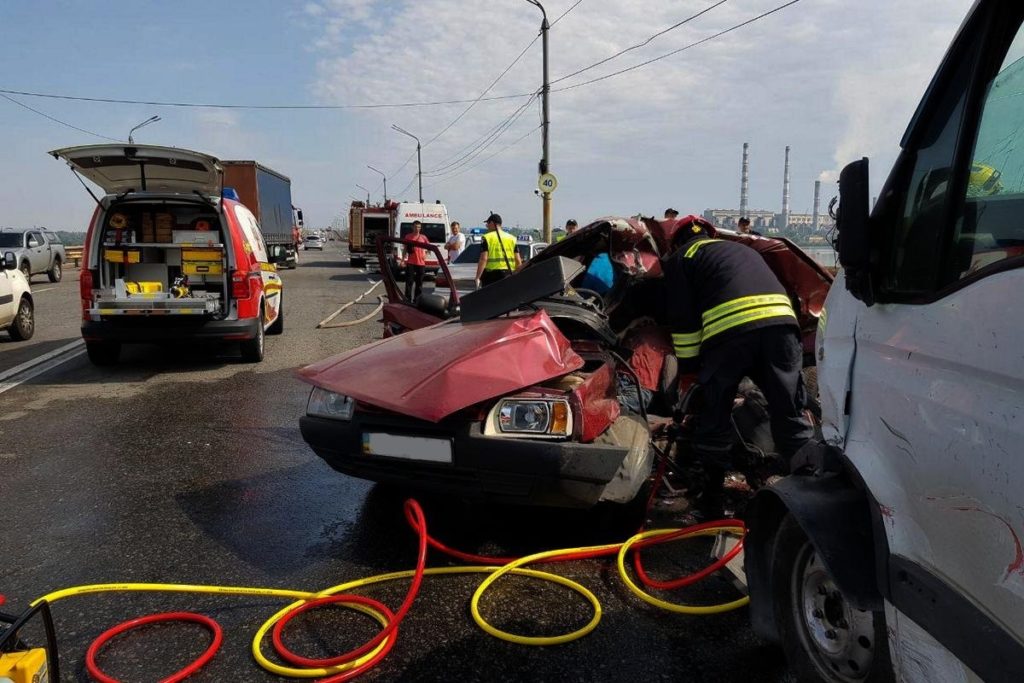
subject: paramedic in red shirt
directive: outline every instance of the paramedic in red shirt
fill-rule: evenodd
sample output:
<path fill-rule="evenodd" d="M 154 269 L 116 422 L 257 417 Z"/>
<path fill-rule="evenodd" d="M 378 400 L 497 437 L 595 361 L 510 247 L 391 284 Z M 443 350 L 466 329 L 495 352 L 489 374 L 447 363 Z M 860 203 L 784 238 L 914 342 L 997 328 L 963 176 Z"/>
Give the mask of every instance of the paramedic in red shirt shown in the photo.
<path fill-rule="evenodd" d="M 425 257 L 425 252 L 422 248 L 406 246 L 403 264 L 406 268 L 405 289 L 405 298 L 410 302 L 414 302 L 421 294 L 426 262 Z M 412 233 L 405 236 L 404 240 L 430 244 L 429 239 L 421 232 L 422 226 L 420 221 L 413 221 L 412 226 Z M 415 298 L 413 294 L 413 283 L 415 279 Z"/>

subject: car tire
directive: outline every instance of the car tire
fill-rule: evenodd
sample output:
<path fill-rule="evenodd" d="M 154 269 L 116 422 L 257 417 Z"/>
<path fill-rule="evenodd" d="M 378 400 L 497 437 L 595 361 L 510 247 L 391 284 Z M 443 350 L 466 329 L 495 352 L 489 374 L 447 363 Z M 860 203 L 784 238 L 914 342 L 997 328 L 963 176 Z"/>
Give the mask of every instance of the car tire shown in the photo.
<path fill-rule="evenodd" d="M 121 344 L 117 342 L 86 341 L 86 349 L 89 360 L 96 366 L 103 367 L 112 366 L 118 363 L 121 348 Z"/>
<path fill-rule="evenodd" d="M 31 282 L 31 270 L 30 263 L 26 260 L 21 263 L 20 268 L 21 271 L 25 277 L 27 282 Z"/>
<path fill-rule="evenodd" d="M 772 591 L 776 622 L 791 670 L 800 683 L 824 681 L 831 683 L 891 683 L 896 681 L 889 651 L 884 612 L 860 611 L 847 602 L 822 561 L 819 553 L 792 515 L 787 515 L 780 526 L 775 542 L 772 566 Z"/>
<path fill-rule="evenodd" d="M 61 260 L 58 258 L 54 260 L 53 267 L 47 273 L 50 283 L 59 283 L 62 279 L 62 265 Z"/>
<path fill-rule="evenodd" d="M 283 294 L 279 294 L 280 299 L 277 319 L 271 325 L 266 331 L 266 335 L 279 335 L 283 333 L 284 318 L 283 299 Z"/>
<path fill-rule="evenodd" d="M 34 318 L 34 307 L 31 300 L 27 296 L 23 296 L 20 301 L 17 312 L 9 330 L 10 337 L 16 341 L 24 341 L 29 339 L 33 336 L 35 327 Z"/>
<path fill-rule="evenodd" d="M 256 328 L 257 332 L 253 339 L 242 341 L 240 345 L 241 356 L 244 361 L 250 363 L 259 363 L 264 359 L 265 351 L 265 333 L 263 324 L 264 310 L 263 305 L 261 304 Z"/>

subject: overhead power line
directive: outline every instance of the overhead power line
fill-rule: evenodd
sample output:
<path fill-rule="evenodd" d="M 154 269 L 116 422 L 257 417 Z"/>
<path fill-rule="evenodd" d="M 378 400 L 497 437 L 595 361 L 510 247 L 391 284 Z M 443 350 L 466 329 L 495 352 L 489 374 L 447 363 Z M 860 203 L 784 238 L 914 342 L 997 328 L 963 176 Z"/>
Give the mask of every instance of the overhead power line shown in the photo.
<path fill-rule="evenodd" d="M 482 165 L 497 156 L 514 147 L 542 128 L 542 126 L 538 125 L 516 140 L 476 163 L 444 177 L 440 178 L 426 186 L 428 188 L 434 187 L 462 174 L 472 170 Z"/>
<path fill-rule="evenodd" d="M 554 27 L 559 21 L 575 9 L 584 0 L 578 0 L 564 12 L 560 15 L 549 25 L 549 29 Z"/>
<path fill-rule="evenodd" d="M 30 111 L 51 121 L 71 129 L 106 140 L 116 142 L 122 142 L 121 140 L 103 135 L 71 124 L 56 118 L 21 102 L 11 97 L 6 94 L 0 93 L 0 96 L 18 106 Z"/>
<path fill-rule="evenodd" d="M 624 74 L 638 69 L 718 38 L 769 16 L 798 3 L 801 0 L 790 0 L 790 1 L 773 9 L 707 37 L 638 64 L 589 80 L 555 89 L 555 92 L 562 92 L 586 86 Z"/>
<path fill-rule="evenodd" d="M 644 47 L 659 37 L 681 27 L 720 6 L 726 3 L 729 0 L 721 0 L 708 7 L 652 35 L 641 42 L 626 48 L 601 60 L 583 68 L 555 79 L 550 83 L 554 84 L 583 73 L 615 59 L 631 51 Z"/>

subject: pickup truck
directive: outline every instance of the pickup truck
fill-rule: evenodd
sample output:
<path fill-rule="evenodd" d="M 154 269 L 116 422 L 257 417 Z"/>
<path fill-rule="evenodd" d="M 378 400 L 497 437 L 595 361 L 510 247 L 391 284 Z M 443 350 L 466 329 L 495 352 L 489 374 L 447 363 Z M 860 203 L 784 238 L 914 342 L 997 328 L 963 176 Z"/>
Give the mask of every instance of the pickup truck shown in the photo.
<path fill-rule="evenodd" d="M 50 282 L 59 282 L 62 278 L 63 263 L 67 260 L 64 246 L 56 234 L 42 229 L 0 232 L 0 251 L 14 253 L 17 260 L 18 268 L 24 275 L 29 282 L 32 275 L 46 273 Z"/>

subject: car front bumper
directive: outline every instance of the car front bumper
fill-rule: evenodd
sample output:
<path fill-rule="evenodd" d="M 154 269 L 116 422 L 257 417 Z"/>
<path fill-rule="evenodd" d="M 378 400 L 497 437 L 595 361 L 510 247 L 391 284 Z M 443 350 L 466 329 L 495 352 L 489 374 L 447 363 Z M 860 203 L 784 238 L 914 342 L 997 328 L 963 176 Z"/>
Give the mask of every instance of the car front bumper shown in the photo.
<path fill-rule="evenodd" d="M 350 422 L 307 416 L 300 419 L 301 434 L 314 452 L 336 470 L 348 475 L 379 482 L 397 484 L 436 493 L 489 502 L 561 507 L 587 508 L 596 504 L 628 454 L 628 448 L 575 442 L 513 439 L 483 435 L 478 422 L 450 421 L 435 424 L 398 416 L 356 413 Z M 363 433 L 384 433 L 408 436 L 450 439 L 454 459 L 450 465 L 367 454 L 363 452 Z"/>

